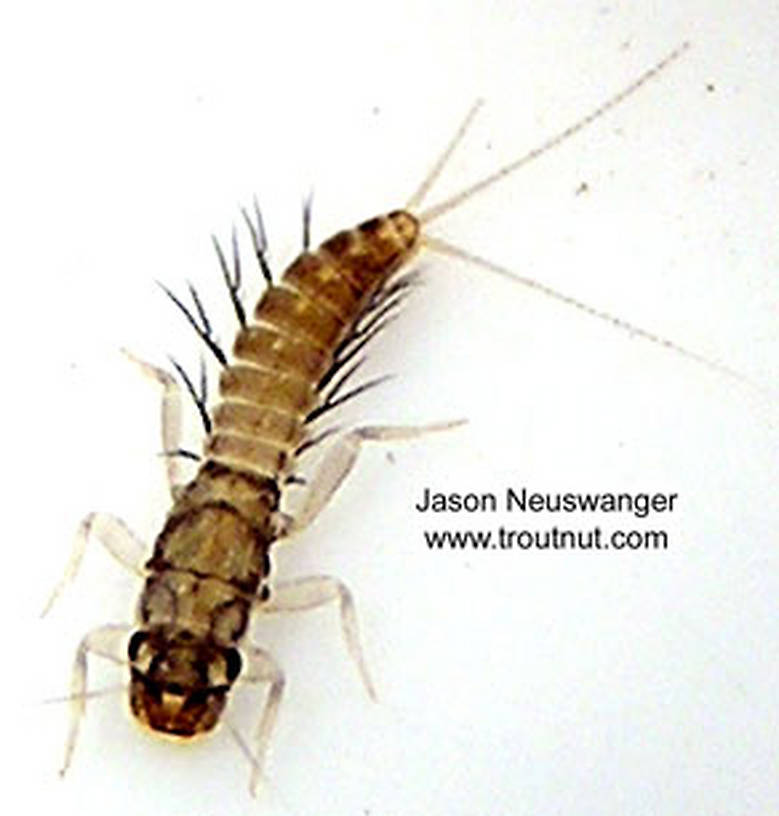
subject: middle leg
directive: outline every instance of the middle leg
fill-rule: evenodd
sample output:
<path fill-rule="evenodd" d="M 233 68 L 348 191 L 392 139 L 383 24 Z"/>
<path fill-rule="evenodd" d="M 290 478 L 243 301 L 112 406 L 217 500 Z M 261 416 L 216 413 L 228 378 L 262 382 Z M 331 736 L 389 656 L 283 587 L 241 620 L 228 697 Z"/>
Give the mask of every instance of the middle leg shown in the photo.
<path fill-rule="evenodd" d="M 80 568 L 88 541 L 94 536 L 112 556 L 123 566 L 143 579 L 145 574 L 142 568 L 145 558 L 145 545 L 125 523 L 122 519 L 108 513 L 90 513 L 81 522 L 73 544 L 72 551 L 62 577 L 53 590 L 40 616 L 46 615 L 67 585 L 73 581 Z"/>

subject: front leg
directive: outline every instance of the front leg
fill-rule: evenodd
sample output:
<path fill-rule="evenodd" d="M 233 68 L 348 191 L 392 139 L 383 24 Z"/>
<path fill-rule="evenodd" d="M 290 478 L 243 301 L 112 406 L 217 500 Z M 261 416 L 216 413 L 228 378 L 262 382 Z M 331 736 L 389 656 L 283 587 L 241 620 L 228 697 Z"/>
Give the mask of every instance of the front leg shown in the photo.
<path fill-rule="evenodd" d="M 342 630 L 347 649 L 355 663 L 368 695 L 375 701 L 376 693 L 368 672 L 360 642 L 359 630 L 353 597 L 347 587 L 336 578 L 318 575 L 279 583 L 274 588 L 268 600 L 259 602 L 259 612 L 266 613 L 291 612 L 313 609 L 336 600 L 339 605 Z"/>

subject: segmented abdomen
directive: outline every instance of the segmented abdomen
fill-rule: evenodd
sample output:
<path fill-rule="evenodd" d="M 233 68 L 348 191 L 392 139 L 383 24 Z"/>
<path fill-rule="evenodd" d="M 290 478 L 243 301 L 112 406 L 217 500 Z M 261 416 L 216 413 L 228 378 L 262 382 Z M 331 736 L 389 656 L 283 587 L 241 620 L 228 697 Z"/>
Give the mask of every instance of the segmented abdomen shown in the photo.
<path fill-rule="evenodd" d="M 279 285 L 269 287 L 254 310 L 254 324 L 240 330 L 233 347 L 234 363 L 223 370 L 219 385 L 222 399 L 213 412 L 213 431 L 205 443 L 205 459 L 275 479 L 289 471 L 295 450 L 304 439 L 306 418 L 320 401 L 318 385 L 334 363 L 335 352 L 352 331 L 372 297 L 416 248 L 419 233 L 417 219 L 402 210 L 367 221 L 351 230 L 338 233 L 313 252 L 304 252 L 287 268 Z"/>
<path fill-rule="evenodd" d="M 275 520 L 283 478 L 293 464 L 294 453 L 306 435 L 306 419 L 321 401 L 318 386 L 336 361 L 338 345 L 347 339 L 372 298 L 416 247 L 419 226 L 412 216 L 399 212 L 367 221 L 351 231 L 336 234 L 313 253 L 303 253 L 286 271 L 279 285 L 269 287 L 254 311 L 255 323 L 240 330 L 232 349 L 236 362 L 223 370 L 219 388 L 222 399 L 213 413 L 213 431 L 205 442 L 205 460 L 195 477 L 178 496 L 157 539 L 139 609 L 143 630 L 159 639 L 155 647 L 159 655 L 180 641 L 229 648 L 244 635 L 252 602 L 269 597 L 270 548 L 277 535 Z"/>

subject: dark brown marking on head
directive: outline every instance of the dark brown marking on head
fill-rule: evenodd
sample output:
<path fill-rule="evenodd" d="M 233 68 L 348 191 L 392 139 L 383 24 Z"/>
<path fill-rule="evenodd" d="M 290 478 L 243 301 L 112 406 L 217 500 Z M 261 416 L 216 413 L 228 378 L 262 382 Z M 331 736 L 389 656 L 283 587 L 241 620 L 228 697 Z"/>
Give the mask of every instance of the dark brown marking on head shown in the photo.
<path fill-rule="evenodd" d="M 232 648 L 227 650 L 224 654 L 226 662 L 225 670 L 228 683 L 232 684 L 238 677 L 242 668 L 242 659 L 238 649 Z"/>
<path fill-rule="evenodd" d="M 127 650 L 129 662 L 134 662 L 138 656 L 139 650 L 148 639 L 150 634 L 142 629 L 134 632 L 128 644 Z"/>
<path fill-rule="evenodd" d="M 249 612 L 250 602 L 242 597 L 227 601 L 214 608 L 211 614 L 210 627 L 210 634 L 215 642 L 225 645 L 230 645 L 238 641 L 246 630 L 249 620 Z"/>
<path fill-rule="evenodd" d="M 143 723 L 154 730 L 183 737 L 190 737 L 211 730 L 217 723 L 225 705 L 230 688 L 240 673 L 242 662 L 239 652 L 234 648 L 221 647 L 209 641 L 202 641 L 193 637 L 168 640 L 160 631 L 136 632 L 132 637 L 128 651 L 131 661 L 130 705 L 134 715 Z"/>

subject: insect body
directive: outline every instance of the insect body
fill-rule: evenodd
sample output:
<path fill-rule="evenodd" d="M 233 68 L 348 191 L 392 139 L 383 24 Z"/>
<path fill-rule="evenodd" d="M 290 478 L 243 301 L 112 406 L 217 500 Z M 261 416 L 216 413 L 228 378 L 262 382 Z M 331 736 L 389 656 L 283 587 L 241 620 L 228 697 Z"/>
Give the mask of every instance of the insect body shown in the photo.
<path fill-rule="evenodd" d="M 220 249 L 220 259 L 241 326 L 233 346 L 232 362 L 216 347 L 196 296 L 202 328 L 177 299 L 173 298 L 224 366 L 220 381 L 220 400 L 210 416 L 188 379 L 208 432 L 201 464 L 192 482 L 180 484 L 173 457 L 168 458 L 173 504 L 150 558 L 139 569 L 135 553 L 144 548 L 117 517 L 94 513 L 84 521 L 67 571 L 52 600 L 77 570 L 88 536 L 96 536 L 112 554 L 146 579 L 139 605 L 139 626 L 124 649 L 129 625 L 106 625 L 86 635 L 78 649 L 72 689 L 73 715 L 63 771 L 68 766 L 87 697 L 87 657 L 91 652 L 131 666 L 130 705 L 136 718 L 154 730 L 187 738 L 211 730 L 219 721 L 231 687 L 238 678 L 270 685 L 253 754 L 252 787 L 258 779 L 264 750 L 273 727 L 284 684 L 282 673 L 268 653 L 245 642 L 251 613 L 302 610 L 337 601 L 346 643 L 370 695 L 374 692 L 361 655 L 352 596 L 337 579 L 320 576 L 269 585 L 270 551 L 275 541 L 307 526 L 325 505 L 351 469 L 363 442 L 405 439 L 458 424 L 450 422 L 419 428 L 363 427 L 336 437 L 309 485 L 299 513 L 291 520 L 280 511 L 281 490 L 294 476 L 297 457 L 325 435 L 312 433 L 313 421 L 351 395 L 335 396 L 357 367 L 354 359 L 404 297 L 409 281 L 397 275 L 421 247 L 460 258 L 521 283 L 720 370 L 724 367 L 529 279 L 525 279 L 428 234 L 426 225 L 585 127 L 647 82 L 686 48 L 685 44 L 602 106 L 537 149 L 432 208 L 417 210 L 477 111 L 476 105 L 405 210 L 396 210 L 333 236 L 312 253 L 306 249 L 260 299 L 249 324 L 237 299 L 239 260 L 235 244 L 235 279 L 231 281 Z M 164 387 L 163 442 L 166 453 L 178 453 L 178 387 L 168 373 L 141 363 L 142 369 Z M 259 216 L 256 228 L 249 222 L 261 268 L 267 273 Z"/>
<path fill-rule="evenodd" d="M 205 445 L 206 462 L 175 502 L 147 567 L 151 573 L 139 603 L 142 628 L 132 636 L 129 648 L 132 675 L 131 706 L 134 714 L 153 729 L 188 736 L 211 729 L 217 723 L 230 686 L 240 673 L 241 659 L 236 646 L 246 631 L 252 604 L 269 600 L 272 591 L 266 582 L 270 569 L 269 548 L 278 535 L 279 482 L 283 482 L 306 433 L 306 420 L 321 403 L 321 384 L 343 360 L 337 353 L 353 335 L 361 315 L 387 298 L 375 296 L 416 247 L 419 231 L 414 217 L 398 211 L 336 235 L 314 252 L 301 255 L 286 271 L 280 285 L 269 287 L 254 312 L 255 323 L 240 330 L 233 347 L 235 362 L 223 370 L 219 385 L 223 400 L 213 412 L 213 429 Z"/>

